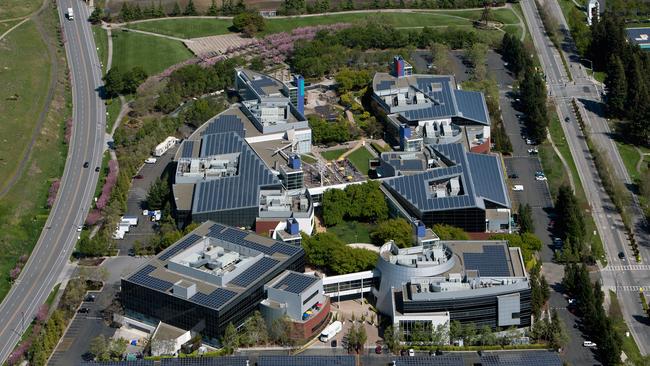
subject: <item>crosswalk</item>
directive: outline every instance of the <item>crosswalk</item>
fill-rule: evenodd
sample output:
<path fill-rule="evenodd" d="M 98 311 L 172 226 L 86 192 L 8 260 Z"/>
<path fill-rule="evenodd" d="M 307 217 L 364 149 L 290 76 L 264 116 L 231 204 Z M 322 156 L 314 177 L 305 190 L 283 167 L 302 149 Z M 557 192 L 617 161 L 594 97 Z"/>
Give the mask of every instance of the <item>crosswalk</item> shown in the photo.
<path fill-rule="evenodd" d="M 608 289 L 619 291 L 624 291 L 629 292 L 627 291 L 635 292 L 639 292 L 641 291 L 646 292 L 650 291 L 650 286 L 629 286 L 625 285 L 627 286 L 606 286 L 607 290 Z"/>
<path fill-rule="evenodd" d="M 650 265 L 646 264 L 642 265 L 610 265 L 603 269 L 603 271 L 641 271 L 650 270 Z"/>

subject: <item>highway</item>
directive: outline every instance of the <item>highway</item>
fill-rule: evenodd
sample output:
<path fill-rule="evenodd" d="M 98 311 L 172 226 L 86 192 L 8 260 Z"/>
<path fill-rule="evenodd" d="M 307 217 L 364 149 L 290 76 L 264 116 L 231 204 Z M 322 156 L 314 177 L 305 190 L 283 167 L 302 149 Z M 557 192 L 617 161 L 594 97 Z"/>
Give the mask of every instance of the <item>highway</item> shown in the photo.
<path fill-rule="evenodd" d="M 615 269 L 600 272 L 605 289 L 612 289 L 617 291 L 625 319 L 642 354 L 647 354 L 650 346 L 650 327 L 646 326 L 647 318 L 644 314 L 639 298 L 638 291 L 633 291 L 634 287 L 647 283 L 650 278 L 650 270 L 633 270 L 628 266 L 637 264 L 633 258 L 620 216 L 604 190 L 585 140 L 583 132 L 577 122 L 571 101 L 575 97 L 578 101 L 582 115 L 585 116 L 592 140 L 606 152 L 613 164 L 616 174 L 629 182 L 629 177 L 612 140 L 607 122 L 602 116 L 599 87 L 587 76 L 578 56 L 567 55 L 568 67 L 574 80 L 570 82 L 559 53 L 546 34 L 536 6 L 532 0 L 523 0 L 521 4 L 536 49 L 545 74 L 550 95 L 554 101 L 568 145 L 576 165 L 591 211 L 585 213 L 593 216 L 599 234 L 604 244 L 608 265 Z M 566 24 L 558 4 L 554 0 L 550 0 L 553 14 L 566 30 Z M 645 260 L 649 260 L 647 248 L 641 248 L 641 255 Z M 624 260 L 617 257 L 620 252 L 625 254 Z M 572 48 L 569 41 L 568 49 Z M 569 122 L 564 121 L 568 116 Z"/>
<path fill-rule="evenodd" d="M 58 0 L 58 11 L 63 31 L 72 87 L 73 103 L 73 127 L 71 141 L 58 195 L 36 245 L 20 276 L 0 306 L 0 363 L 4 363 L 18 341 L 21 335 L 30 323 L 40 305 L 44 302 L 59 278 L 72 252 L 78 236 L 77 227 L 83 224 L 92 199 L 98 178 L 95 167 L 101 165 L 102 152 L 104 146 L 105 112 L 104 105 L 98 94 L 98 88 L 102 85 L 101 70 L 90 26 L 86 20 L 90 14 L 87 6 L 78 0 Z M 64 17 L 67 7 L 74 8 L 75 21 L 69 21 Z M 86 161 L 90 162 L 88 168 L 82 168 Z"/>

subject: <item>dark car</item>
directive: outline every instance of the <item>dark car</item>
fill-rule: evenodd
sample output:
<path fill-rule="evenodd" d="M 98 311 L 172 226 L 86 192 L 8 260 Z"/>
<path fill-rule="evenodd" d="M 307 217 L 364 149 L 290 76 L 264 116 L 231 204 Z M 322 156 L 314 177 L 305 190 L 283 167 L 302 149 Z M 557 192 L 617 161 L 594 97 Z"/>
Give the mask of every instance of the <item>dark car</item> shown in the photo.
<path fill-rule="evenodd" d="M 89 166 L 89 162 L 87 161 L 85 162 L 84 162 L 83 166 L 84 168 L 88 168 Z"/>
<path fill-rule="evenodd" d="M 515 173 L 511 174 L 508 177 L 511 179 L 518 179 L 519 177 L 519 175 L 517 174 L 513 174 Z"/>
<path fill-rule="evenodd" d="M 336 348 L 338 343 L 336 339 L 335 339 L 331 341 L 331 347 Z"/>
<path fill-rule="evenodd" d="M 570 122 L 570 118 L 568 117 L 566 117 L 565 120 L 565 122 Z"/>
<path fill-rule="evenodd" d="M 382 352 L 382 347 L 381 345 L 377 345 L 375 348 L 375 353 L 377 354 L 381 354 Z"/>
<path fill-rule="evenodd" d="M 624 259 L 625 258 L 625 254 L 624 252 L 620 252 L 619 251 L 618 256 L 620 259 Z"/>
<path fill-rule="evenodd" d="M 401 351 L 400 349 L 400 356 L 402 356 L 402 357 L 406 356 L 406 352 L 403 348 Z"/>
<path fill-rule="evenodd" d="M 143 175 L 139 174 L 137 175 L 136 175 L 132 178 L 137 179 L 143 179 Z"/>
<path fill-rule="evenodd" d="M 85 307 L 81 307 L 83 308 L 79 308 L 78 312 L 81 313 L 89 313 L 89 308 Z"/>
<path fill-rule="evenodd" d="M 99 172 L 100 171 L 100 167 L 98 165 L 95 169 L 95 172 Z"/>
<path fill-rule="evenodd" d="M 96 298 L 96 296 L 91 294 L 90 294 L 85 297 L 84 301 L 89 302 L 94 302 Z"/>

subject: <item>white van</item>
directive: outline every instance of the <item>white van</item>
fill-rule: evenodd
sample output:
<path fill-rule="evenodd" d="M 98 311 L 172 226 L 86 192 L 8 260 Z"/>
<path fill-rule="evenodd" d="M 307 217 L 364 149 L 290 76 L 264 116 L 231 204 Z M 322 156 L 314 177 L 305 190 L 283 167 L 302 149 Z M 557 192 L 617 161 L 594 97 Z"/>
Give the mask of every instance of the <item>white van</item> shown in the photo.
<path fill-rule="evenodd" d="M 152 157 L 148 158 L 145 161 L 146 164 L 155 164 L 157 161 L 157 159 Z"/>
<path fill-rule="evenodd" d="M 68 20 L 72 20 L 74 19 L 74 15 L 73 10 L 70 6 L 70 8 L 67 8 L 67 16 Z"/>
<path fill-rule="evenodd" d="M 524 191 L 524 186 L 522 185 L 514 185 L 512 189 L 514 190 L 512 191 Z"/>

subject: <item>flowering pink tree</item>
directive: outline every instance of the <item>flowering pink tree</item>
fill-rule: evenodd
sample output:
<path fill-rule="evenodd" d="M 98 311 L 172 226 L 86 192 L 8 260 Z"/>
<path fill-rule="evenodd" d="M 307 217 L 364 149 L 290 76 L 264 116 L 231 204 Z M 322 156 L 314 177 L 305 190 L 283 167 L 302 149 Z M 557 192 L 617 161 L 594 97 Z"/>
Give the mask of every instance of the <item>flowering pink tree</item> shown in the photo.
<path fill-rule="evenodd" d="M 97 209 L 94 209 L 89 212 L 85 221 L 86 225 L 91 226 L 95 225 L 102 217 L 101 211 Z"/>
<path fill-rule="evenodd" d="M 50 208 L 52 207 L 56 198 L 57 193 L 60 186 L 60 180 L 56 179 L 51 185 L 48 192 L 47 207 Z"/>
<path fill-rule="evenodd" d="M 102 193 L 96 203 L 96 207 L 101 210 L 105 208 L 110 198 L 111 192 L 117 181 L 118 165 L 116 160 L 109 160 L 109 172 L 104 185 L 102 189 Z"/>
<path fill-rule="evenodd" d="M 10 271 L 10 278 L 13 282 L 14 281 L 17 279 L 21 272 L 21 267 L 19 267 L 18 265 Z"/>
<path fill-rule="evenodd" d="M 31 346 L 32 342 L 31 338 L 24 341 L 20 344 L 18 345 L 16 349 L 12 352 L 7 360 L 7 364 L 10 365 L 14 365 L 19 364 L 22 360 L 27 351 Z"/>
<path fill-rule="evenodd" d="M 42 304 L 39 308 L 38 313 L 37 311 L 36 318 L 37 322 L 41 323 L 45 321 L 47 318 L 49 308 L 47 304 Z M 34 334 L 38 334 L 39 333 L 34 331 Z"/>
<path fill-rule="evenodd" d="M 70 118 L 66 121 L 65 132 L 65 137 L 64 135 L 65 142 L 67 145 L 70 141 L 72 132 L 72 127 L 73 123 L 72 122 L 72 118 Z"/>

